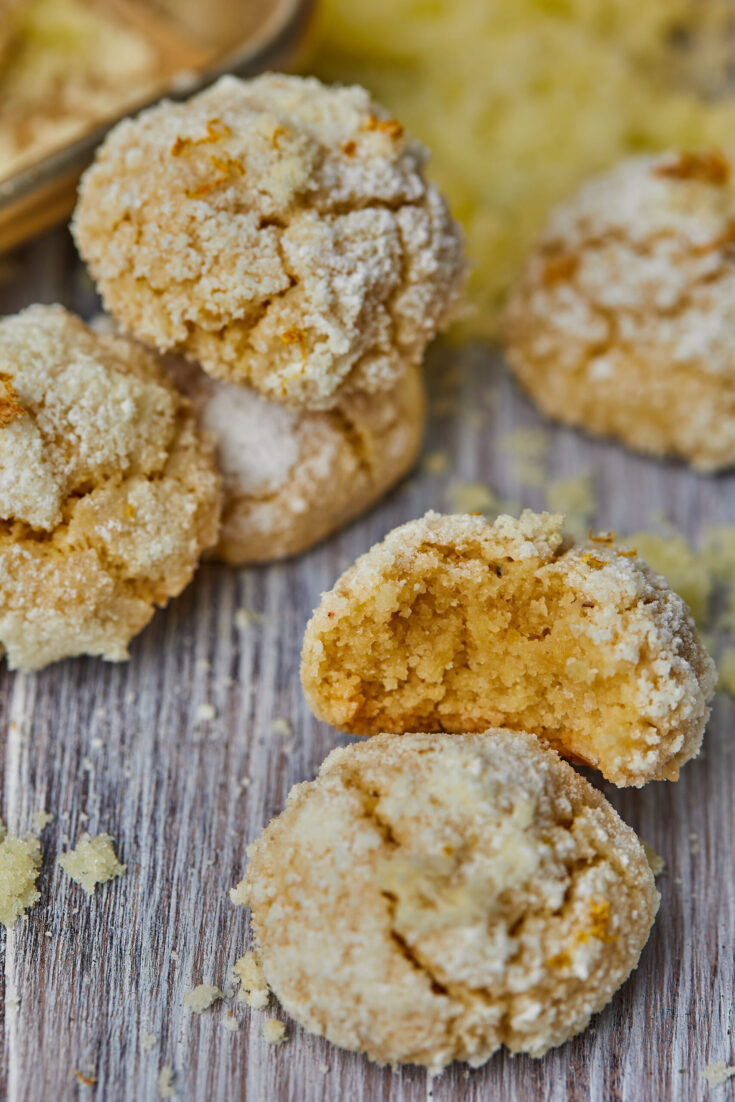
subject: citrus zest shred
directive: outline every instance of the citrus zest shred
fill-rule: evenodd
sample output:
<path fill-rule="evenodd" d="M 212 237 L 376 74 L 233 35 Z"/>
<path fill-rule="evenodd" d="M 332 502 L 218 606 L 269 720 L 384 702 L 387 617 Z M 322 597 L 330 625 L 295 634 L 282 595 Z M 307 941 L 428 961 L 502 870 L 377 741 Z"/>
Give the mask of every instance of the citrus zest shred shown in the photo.
<path fill-rule="evenodd" d="M 694 179 L 717 186 L 722 186 L 726 184 L 730 176 L 730 164 L 723 152 L 718 148 L 699 152 L 680 151 L 676 161 L 657 166 L 654 171 L 658 176 L 680 179 Z"/>
<path fill-rule="evenodd" d="M 365 125 L 365 129 L 371 131 L 378 131 L 386 134 L 395 141 L 403 137 L 404 127 L 397 119 L 393 118 L 385 120 L 381 119 L 371 113 L 367 119 Z"/>
<path fill-rule="evenodd" d="M 25 411 L 18 401 L 18 394 L 13 384 L 13 377 L 7 373 L 0 371 L 0 384 L 4 384 L 4 394 L 0 394 L 0 428 L 5 428 L 19 418 L 25 416 Z"/>

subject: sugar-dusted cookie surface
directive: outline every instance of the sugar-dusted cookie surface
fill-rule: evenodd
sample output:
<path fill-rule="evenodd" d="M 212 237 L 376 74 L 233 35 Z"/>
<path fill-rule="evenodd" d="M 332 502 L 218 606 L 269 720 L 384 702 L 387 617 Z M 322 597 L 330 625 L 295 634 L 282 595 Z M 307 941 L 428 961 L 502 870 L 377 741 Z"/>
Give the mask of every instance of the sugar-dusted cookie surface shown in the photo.
<path fill-rule="evenodd" d="M 735 465 L 735 190 L 734 163 L 717 151 L 634 157 L 587 183 L 555 212 L 509 298 L 505 324 L 508 358 L 522 384 L 546 413 L 592 432 L 610 435 L 641 451 L 682 457 L 704 471 Z"/>
<path fill-rule="evenodd" d="M 286 1010 L 309 1030 L 382 1063 L 416 1062 L 437 1071 L 456 1058 L 480 1066 L 501 1046 L 538 1056 L 580 1032 L 636 966 L 658 908 L 658 896 L 642 845 L 599 793 L 532 735 L 492 730 L 482 734 L 381 736 L 331 752 L 315 781 L 292 788 L 286 807 L 250 848 L 247 872 L 232 899 L 250 904 L 266 979 Z"/>
<path fill-rule="evenodd" d="M 74 224 L 75 238 L 110 312 L 125 329 L 162 351 L 178 350 L 218 378 L 251 385 L 273 400 L 318 410 L 334 407 L 344 393 L 360 390 L 371 393 L 391 389 L 407 365 L 419 363 L 426 344 L 448 316 L 458 296 L 464 270 L 461 235 L 438 191 L 423 178 L 425 151 L 360 88 L 330 88 L 315 80 L 270 74 L 245 82 L 229 76 L 184 104 L 165 102 L 117 126 L 107 138 L 82 183 Z"/>
<path fill-rule="evenodd" d="M 59 306 L 35 306 L 0 322 L 0 647 L 12 668 L 37 668 L 65 656 L 87 653 L 115 660 L 126 658 L 128 641 L 149 621 L 156 605 L 163 605 L 190 581 L 201 552 L 216 541 L 220 509 L 220 482 L 211 449 L 198 433 L 190 404 L 178 393 L 150 353 L 126 339 L 96 334 Z"/>
<path fill-rule="evenodd" d="M 534 731 L 565 756 L 596 767 L 614 784 L 640 786 L 652 779 L 677 779 L 680 766 L 699 751 L 716 673 L 683 601 L 641 561 L 620 550 L 607 538 L 562 548 L 562 517 L 525 511 L 519 519 L 501 515 L 493 524 L 481 517 L 428 515 L 396 529 L 360 558 L 323 597 L 305 631 L 301 677 L 308 703 L 317 717 L 356 735 L 384 731 L 480 731 L 492 725 Z"/>
<path fill-rule="evenodd" d="M 193 365 L 167 358 L 178 386 L 190 397 L 199 415 L 200 424 L 218 439 L 217 457 L 224 483 L 223 523 L 213 555 L 235 565 L 281 558 L 304 551 L 366 510 L 410 469 L 420 449 L 425 423 L 425 403 L 420 368 L 408 367 L 390 391 L 376 395 L 358 394 L 344 397 L 336 408 L 326 411 L 299 411 L 268 401 L 251 388 L 215 380 Z"/>

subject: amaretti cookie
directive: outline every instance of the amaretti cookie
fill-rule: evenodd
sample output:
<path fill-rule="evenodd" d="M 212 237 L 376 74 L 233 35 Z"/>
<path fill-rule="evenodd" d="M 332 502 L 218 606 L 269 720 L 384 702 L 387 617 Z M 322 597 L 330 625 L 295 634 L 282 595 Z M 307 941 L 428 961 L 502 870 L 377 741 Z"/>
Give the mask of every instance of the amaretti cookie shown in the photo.
<path fill-rule="evenodd" d="M 426 152 L 359 87 L 329 88 L 316 80 L 266 74 L 248 82 L 229 76 L 185 103 L 164 102 L 113 128 L 83 180 L 72 232 L 110 313 L 131 334 L 162 351 L 176 350 L 225 381 L 249 384 L 274 401 L 314 409 L 334 408 L 347 393 L 391 391 L 408 366 L 418 364 L 428 341 L 448 317 L 457 298 L 464 273 L 461 233 L 437 190 L 423 178 Z"/>
<path fill-rule="evenodd" d="M 126 658 L 128 641 L 150 620 L 156 605 L 163 605 L 190 581 L 201 552 L 217 539 L 220 507 L 220 483 L 210 446 L 199 435 L 190 403 L 178 393 L 152 355 L 126 339 L 95 333 L 59 306 L 35 306 L 0 322 L 0 654 L 5 651 L 10 668 L 34 669 L 69 655 L 92 654 L 115 660 Z"/>
<path fill-rule="evenodd" d="M 555 210 L 508 301 L 505 326 L 508 358 L 521 383 L 547 414 L 592 432 L 612 435 L 642 452 L 683 457 L 701 470 L 713 470 L 735 464 L 735 185 L 732 162 L 719 151 L 697 153 L 677 152 L 632 158 L 585 184 L 577 194 Z"/>
<path fill-rule="evenodd" d="M 223 523 L 213 555 L 235 565 L 276 559 L 306 550 L 368 508 L 410 469 L 420 449 L 425 421 L 425 403 L 420 369 L 410 366 L 390 391 L 376 395 L 360 393 L 342 398 L 338 406 L 328 411 L 298 411 L 267 400 L 251 388 L 214 380 L 194 365 L 167 358 L 177 384 L 192 399 L 202 427 L 218 439 L 217 456 L 224 483 Z"/>
<path fill-rule="evenodd" d="M 481 734 L 381 736 L 331 752 L 315 780 L 292 788 L 286 807 L 250 848 L 247 872 L 232 899 L 250 905 L 266 979 L 286 1010 L 306 1028 L 345 1048 L 362 1051 L 378 1062 L 424 1064 L 436 1073 L 454 1059 L 480 1066 L 501 1046 L 538 1057 L 581 1031 L 636 966 L 658 908 L 658 896 L 642 845 L 600 793 L 530 734 L 491 730 Z"/>
<path fill-rule="evenodd" d="M 533 731 L 568 758 L 596 767 L 614 784 L 640 786 L 653 779 L 677 779 L 680 766 L 698 752 L 715 684 L 715 670 L 683 601 L 633 553 L 619 550 L 608 536 L 563 547 L 562 517 L 525 511 L 519 519 L 502 515 L 493 524 L 478 516 L 442 516 L 432 513 L 398 528 L 360 558 L 323 597 L 305 631 L 301 675 L 308 704 L 317 717 L 353 734 L 420 731 L 473 732 L 496 726 Z"/>

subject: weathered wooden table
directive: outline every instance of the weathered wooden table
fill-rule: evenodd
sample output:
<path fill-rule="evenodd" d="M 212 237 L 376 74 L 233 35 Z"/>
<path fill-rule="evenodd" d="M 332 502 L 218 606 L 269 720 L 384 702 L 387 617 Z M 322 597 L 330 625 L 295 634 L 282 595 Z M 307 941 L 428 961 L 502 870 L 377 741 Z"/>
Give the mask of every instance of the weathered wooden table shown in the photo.
<path fill-rule="evenodd" d="M 656 783 L 641 791 L 604 790 L 625 819 L 667 859 L 660 913 L 639 969 L 585 1034 L 540 1060 L 500 1055 L 476 1072 L 457 1065 L 432 1082 L 420 1069 L 384 1070 L 306 1034 L 289 1021 L 287 1044 L 272 1049 L 262 1038 L 262 1015 L 232 1001 L 197 1016 L 181 1005 L 186 990 L 203 981 L 227 986 L 233 962 L 249 945 L 247 913 L 229 902 L 228 891 L 244 871 L 246 846 L 281 807 L 291 784 L 312 776 L 340 736 L 309 716 L 297 680 L 301 637 L 310 610 L 347 564 L 398 523 L 448 505 L 447 488 L 452 481 L 485 481 L 505 498 L 542 508 L 545 491 L 520 486 L 500 436 L 513 428 L 543 423 L 490 350 L 478 346 L 435 353 L 428 383 L 435 403 L 425 449 L 449 454 L 446 473 L 416 473 L 370 514 L 324 545 L 290 563 L 240 571 L 206 564 L 186 591 L 133 643 L 130 662 L 116 666 L 85 659 L 64 662 L 33 676 L 0 672 L 0 762 L 4 822 L 15 832 L 30 829 L 32 812 L 45 808 L 57 817 L 43 832 L 42 902 L 0 942 L 0 994 L 20 996 L 20 1007 L 0 1024 L 0 1097 L 12 1102 L 55 1102 L 62 1099 L 153 1100 L 161 1067 L 172 1066 L 178 1100 L 272 1102 L 384 1102 L 594 1099 L 598 1102 L 734 1097 L 735 1081 L 710 1089 L 702 1074 L 709 1061 L 735 1062 L 732 1028 L 735 966 L 734 701 L 718 696 L 701 758 L 685 767 L 679 784 Z M 691 536 L 706 522 L 735 521 L 735 476 L 705 478 L 554 427 L 548 459 L 551 478 L 593 471 L 600 504 L 596 524 L 623 532 L 644 528 L 661 509 Z M 60 301 L 88 316 L 97 304 L 66 232 L 59 230 L 15 255 L 0 287 L 0 313 L 11 312 L 33 301 Z M 111 832 L 129 872 L 88 898 L 54 863 L 59 852 L 83 830 Z M 229 1007 L 242 1027 L 235 1032 L 222 1027 Z M 155 1034 L 153 1048 L 141 1045 L 142 1034 Z"/>

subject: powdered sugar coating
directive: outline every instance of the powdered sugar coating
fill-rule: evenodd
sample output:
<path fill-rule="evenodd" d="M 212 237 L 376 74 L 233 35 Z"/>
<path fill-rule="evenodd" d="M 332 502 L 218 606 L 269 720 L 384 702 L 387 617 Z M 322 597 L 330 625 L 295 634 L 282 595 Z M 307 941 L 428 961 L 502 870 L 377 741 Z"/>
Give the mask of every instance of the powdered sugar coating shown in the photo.
<path fill-rule="evenodd" d="M 36 306 L 0 321 L 0 360 L 3 366 L 0 400 L 0 647 L 12 667 L 35 668 L 70 654 L 89 653 L 112 659 L 126 658 L 127 642 L 150 620 L 155 604 L 164 604 L 190 581 L 201 551 L 215 541 L 219 521 L 220 487 L 211 452 L 196 431 L 193 412 L 169 382 L 151 354 L 127 339 L 96 334 L 60 307 Z"/>
<path fill-rule="evenodd" d="M 730 161 L 718 152 L 698 154 L 675 153 L 631 158 L 584 185 L 574 197 L 557 208 L 510 297 L 506 318 L 508 357 L 520 380 L 547 413 L 593 431 L 612 434 L 642 451 L 682 456 L 705 471 L 735 463 L 735 254 L 732 247 L 735 222 L 735 184 Z"/>
<path fill-rule="evenodd" d="M 677 779 L 681 765 L 699 751 L 716 673 L 683 602 L 643 561 L 621 551 L 607 537 L 562 547 L 562 517 L 525 511 L 519 519 L 502 515 L 492 524 L 481 517 L 428 515 L 398 528 L 359 559 L 323 597 L 305 631 L 301 677 L 308 703 L 317 717 L 353 734 L 422 730 L 470 731 L 494 725 L 535 731 L 564 755 L 599 768 L 614 784 L 640 786 L 652 779 Z"/>
<path fill-rule="evenodd" d="M 329 88 L 312 79 L 267 75 L 245 82 L 229 76 L 184 104 L 163 103 L 115 127 L 82 182 L 73 228 L 77 244 L 99 286 L 107 309 L 136 337 L 163 350 L 176 349 L 221 379 L 250 384 L 272 400 L 315 409 L 332 408 L 346 392 L 390 390 L 407 364 L 418 364 L 426 344 L 447 318 L 458 295 L 464 271 L 460 232 L 438 191 L 422 177 L 426 153 L 359 88 Z"/>
<path fill-rule="evenodd" d="M 276 559 L 305 550 L 368 508 L 409 470 L 420 448 L 425 420 L 425 401 L 419 368 L 409 367 L 390 391 L 376 395 L 360 394 L 343 397 L 337 407 L 328 411 L 297 411 L 267 400 L 250 388 L 212 379 L 195 366 L 169 357 L 168 364 L 179 387 L 192 398 L 201 426 L 218 439 L 218 463 L 223 476 L 225 498 L 222 527 L 214 555 L 234 564 Z"/>
<path fill-rule="evenodd" d="M 658 906 L 658 894 L 641 844 L 602 796 L 532 735 L 491 730 L 477 735 L 384 735 L 331 752 L 315 781 L 295 786 L 283 811 L 248 850 L 249 866 L 233 900 L 250 904 L 266 979 L 286 1010 L 311 1031 L 380 1062 L 424 1064 L 436 1072 L 456 1058 L 478 1067 L 501 1046 L 538 1056 L 581 1031 L 636 966 Z"/>

